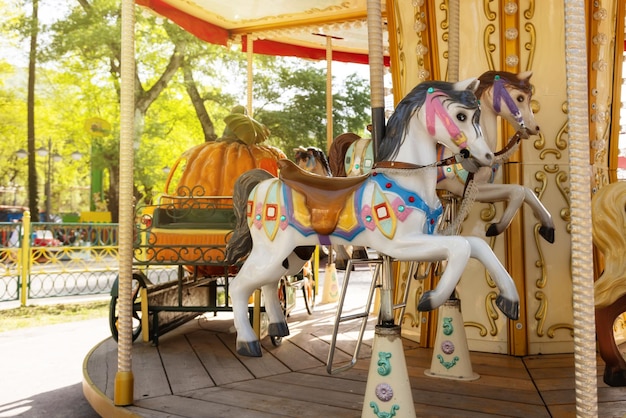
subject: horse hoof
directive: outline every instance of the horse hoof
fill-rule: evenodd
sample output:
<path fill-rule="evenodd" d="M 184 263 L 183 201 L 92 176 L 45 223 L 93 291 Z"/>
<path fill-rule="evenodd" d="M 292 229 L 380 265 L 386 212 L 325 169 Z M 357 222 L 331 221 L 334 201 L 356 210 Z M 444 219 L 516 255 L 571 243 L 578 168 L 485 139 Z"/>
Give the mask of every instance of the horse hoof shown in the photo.
<path fill-rule="evenodd" d="M 288 325 L 284 322 L 280 323 L 270 323 L 268 326 L 268 334 L 273 337 L 282 337 L 287 336 L 291 333 L 289 333 Z"/>
<path fill-rule="evenodd" d="M 501 311 L 510 319 L 515 320 L 519 319 L 519 302 L 510 300 L 505 298 L 500 295 L 499 294 L 496 300 L 496 304 Z"/>
<path fill-rule="evenodd" d="M 236 350 L 239 355 L 250 357 L 261 357 L 262 355 L 261 346 L 259 341 L 253 341 L 249 342 L 245 341 L 237 341 Z"/>
<path fill-rule="evenodd" d="M 425 312 L 430 311 L 434 309 L 434 306 L 432 306 L 432 301 L 430 297 L 430 295 L 431 291 L 428 291 L 424 293 L 420 299 L 418 306 L 418 311 Z"/>
<path fill-rule="evenodd" d="M 495 224 L 491 224 L 488 228 L 486 232 L 486 236 L 490 237 L 499 235 L 500 233 L 498 230 L 497 225 Z"/>
<path fill-rule="evenodd" d="M 554 243 L 555 237 L 555 229 L 551 227 L 549 227 L 541 226 L 539 229 L 539 233 L 544 239 L 550 243 Z"/>

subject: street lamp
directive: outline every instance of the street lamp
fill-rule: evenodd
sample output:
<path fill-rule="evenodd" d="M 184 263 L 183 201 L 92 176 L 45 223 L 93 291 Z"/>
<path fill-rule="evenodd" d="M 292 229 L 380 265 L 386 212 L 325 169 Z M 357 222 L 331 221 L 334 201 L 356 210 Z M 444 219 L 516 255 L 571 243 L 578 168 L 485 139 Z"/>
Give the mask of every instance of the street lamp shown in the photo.
<path fill-rule="evenodd" d="M 46 200 L 45 207 L 45 220 L 50 223 L 51 219 L 50 215 L 51 211 L 51 175 L 52 161 L 57 162 L 61 161 L 62 157 L 58 153 L 52 154 L 52 142 L 50 137 L 48 140 L 47 148 L 42 146 L 36 150 L 37 155 L 41 157 L 47 157 L 47 165 L 45 185 L 45 196 Z"/>
<path fill-rule="evenodd" d="M 45 220 L 49 222 L 51 219 L 50 215 L 51 211 L 51 186 L 52 166 L 52 162 L 59 162 L 63 160 L 62 156 L 57 153 L 52 154 L 52 142 L 50 137 L 47 143 L 47 147 L 42 146 L 36 150 L 37 155 L 41 157 L 47 157 L 45 188 L 45 197 L 46 201 L 45 208 Z M 22 149 L 16 151 L 16 156 L 19 158 L 25 158 L 28 156 L 28 152 Z M 71 154 L 71 158 L 76 161 L 82 159 L 82 153 L 75 151 Z"/>

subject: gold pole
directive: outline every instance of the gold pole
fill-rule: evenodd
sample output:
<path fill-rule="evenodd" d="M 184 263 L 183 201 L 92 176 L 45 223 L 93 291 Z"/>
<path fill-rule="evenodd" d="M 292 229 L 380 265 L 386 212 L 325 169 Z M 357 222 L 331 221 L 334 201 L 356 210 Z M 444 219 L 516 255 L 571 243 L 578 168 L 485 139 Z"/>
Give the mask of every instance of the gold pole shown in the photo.
<path fill-rule="evenodd" d="M 252 117 L 253 115 L 253 58 L 253 40 L 251 34 L 247 34 L 246 38 L 247 46 L 247 111 L 249 116 Z"/>
<path fill-rule="evenodd" d="M 20 268 L 21 292 L 20 296 L 21 306 L 24 307 L 27 305 L 28 297 L 28 285 L 31 262 L 30 232 L 31 226 L 31 218 L 30 211 L 25 211 L 23 215 L 21 229 L 22 227 L 22 231 L 21 245 L 18 251 L 18 261 Z"/>
<path fill-rule="evenodd" d="M 332 37 L 327 35 L 326 38 L 326 61 L 327 65 L 326 74 L 326 106 L 327 128 L 327 152 L 329 152 L 333 139 L 333 108 L 332 85 Z"/>

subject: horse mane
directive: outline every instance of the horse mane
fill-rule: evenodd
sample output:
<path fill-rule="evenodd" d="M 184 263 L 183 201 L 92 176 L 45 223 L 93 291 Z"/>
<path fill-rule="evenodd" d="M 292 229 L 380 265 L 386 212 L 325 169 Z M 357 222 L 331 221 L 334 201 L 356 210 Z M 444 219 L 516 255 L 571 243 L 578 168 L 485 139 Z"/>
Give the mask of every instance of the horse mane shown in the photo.
<path fill-rule="evenodd" d="M 310 146 L 305 148 L 301 146 L 296 149 L 295 148 L 296 152 L 305 152 L 310 155 L 318 162 L 322 165 L 324 170 L 327 174 L 327 176 L 332 176 L 332 171 L 327 157 L 323 150 L 317 147 Z M 296 163 L 298 162 L 296 157 Z"/>
<path fill-rule="evenodd" d="M 308 151 L 309 149 L 313 154 L 314 158 L 323 165 L 324 169 L 328 174 L 328 176 L 332 176 L 332 172 L 329 163 L 328 159 L 326 155 L 322 149 L 315 147 L 308 147 Z"/>
<path fill-rule="evenodd" d="M 495 76 L 500 76 L 500 78 L 504 80 L 506 84 L 510 85 L 519 90 L 530 95 L 532 92 L 532 86 L 529 81 L 529 78 L 518 78 L 518 74 L 504 71 L 488 71 L 477 77 L 480 83 L 475 93 L 476 97 L 481 97 L 485 90 L 493 86 L 495 80 Z"/>
<path fill-rule="evenodd" d="M 397 157 L 398 151 L 404 140 L 405 136 L 410 120 L 418 109 L 423 105 L 429 88 L 445 92 L 453 101 L 456 101 L 470 108 L 478 108 L 478 101 L 475 94 L 470 90 L 454 90 L 454 84 L 442 81 L 430 81 L 420 83 L 408 94 L 402 99 L 389 119 L 386 127 L 385 134 L 378 147 L 377 161 L 387 161 Z"/>
<path fill-rule="evenodd" d="M 350 145 L 360 138 L 357 134 L 350 132 L 339 135 L 332 142 L 328 155 L 328 162 L 332 175 L 338 177 L 346 177 L 345 166 L 345 155 Z"/>
<path fill-rule="evenodd" d="M 595 195 L 592 200 L 592 228 L 593 242 L 604 256 L 605 260 L 605 269 L 594 285 L 596 307 L 605 307 L 610 305 L 626 293 L 626 182 L 616 182 L 603 187 Z"/>

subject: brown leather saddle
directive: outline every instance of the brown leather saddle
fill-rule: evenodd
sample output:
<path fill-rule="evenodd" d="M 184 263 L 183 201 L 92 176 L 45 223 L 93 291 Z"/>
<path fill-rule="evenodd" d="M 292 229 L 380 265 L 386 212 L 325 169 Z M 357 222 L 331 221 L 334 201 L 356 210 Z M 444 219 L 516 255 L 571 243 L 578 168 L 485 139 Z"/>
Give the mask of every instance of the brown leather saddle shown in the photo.
<path fill-rule="evenodd" d="M 341 213 L 352 193 L 357 189 L 369 178 L 369 174 L 355 177 L 328 177 L 312 174 L 302 169 L 290 160 L 283 159 L 278 161 L 279 177 L 282 181 L 294 190 L 304 195 L 304 201 L 311 214 L 311 223 L 314 230 L 321 235 L 329 235 L 335 230 Z"/>

